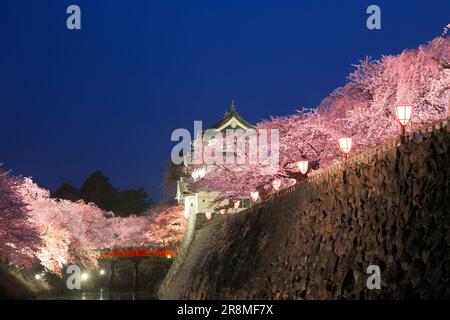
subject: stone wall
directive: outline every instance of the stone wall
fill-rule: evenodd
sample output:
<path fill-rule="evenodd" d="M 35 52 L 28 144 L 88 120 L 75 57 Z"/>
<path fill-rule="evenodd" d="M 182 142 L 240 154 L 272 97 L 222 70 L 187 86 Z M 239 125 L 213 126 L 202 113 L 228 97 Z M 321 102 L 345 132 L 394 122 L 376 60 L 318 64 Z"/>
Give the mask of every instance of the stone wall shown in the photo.
<path fill-rule="evenodd" d="M 408 137 L 404 143 L 395 141 L 310 176 L 308 180 L 280 193 L 275 197 L 243 213 L 202 222 L 191 235 L 189 244 L 178 257 L 159 290 L 159 298 L 186 299 L 365 299 L 450 298 L 450 124 L 444 122 Z M 366 270 L 369 265 L 378 265 L 381 270 L 381 290 L 369 290 L 366 285 L 367 277 Z"/>

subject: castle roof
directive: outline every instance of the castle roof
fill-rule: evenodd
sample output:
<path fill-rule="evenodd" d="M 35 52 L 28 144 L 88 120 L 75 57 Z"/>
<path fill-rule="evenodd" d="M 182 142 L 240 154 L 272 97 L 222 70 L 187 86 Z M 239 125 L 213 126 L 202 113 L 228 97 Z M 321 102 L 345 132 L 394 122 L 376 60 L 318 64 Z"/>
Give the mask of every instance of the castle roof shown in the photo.
<path fill-rule="evenodd" d="M 208 129 L 214 129 L 222 131 L 223 130 L 228 128 L 232 125 L 236 126 L 239 124 L 244 129 L 256 128 L 240 116 L 236 109 L 234 101 L 232 101 L 231 106 L 231 110 L 230 112 L 226 112 L 224 118 L 215 124 L 211 127 Z"/>

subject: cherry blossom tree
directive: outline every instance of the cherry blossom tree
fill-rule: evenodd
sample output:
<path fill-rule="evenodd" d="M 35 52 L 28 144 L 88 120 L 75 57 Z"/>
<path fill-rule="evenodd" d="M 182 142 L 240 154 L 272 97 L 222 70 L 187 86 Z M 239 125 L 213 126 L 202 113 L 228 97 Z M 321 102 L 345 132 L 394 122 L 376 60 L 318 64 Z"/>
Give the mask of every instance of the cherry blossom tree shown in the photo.
<path fill-rule="evenodd" d="M 164 246 L 171 246 L 176 245 L 182 241 L 187 222 L 184 216 L 184 209 L 180 206 L 161 206 L 149 210 L 147 215 L 150 227 L 146 234 L 146 238 L 152 239 L 154 244 Z"/>
<path fill-rule="evenodd" d="M 132 248 L 149 246 L 172 245 L 180 241 L 184 231 L 185 223 L 182 208 L 169 207 L 158 210 L 154 210 L 145 216 L 116 217 L 111 213 L 105 212 L 92 204 L 87 204 L 82 201 L 73 202 L 68 200 L 59 200 L 51 198 L 48 190 L 38 187 L 32 180 L 27 178 L 23 182 L 20 187 L 20 195 L 29 210 L 29 221 L 36 225 L 43 243 L 33 251 L 43 267 L 55 273 L 60 275 L 64 266 L 68 264 L 77 264 L 87 267 L 94 268 L 98 266 L 98 258 L 101 251 L 105 249 L 122 248 Z"/>
<path fill-rule="evenodd" d="M 50 198 L 50 194 L 48 190 L 39 187 L 30 179 L 27 177 L 21 187 L 21 195 L 30 213 L 30 221 L 37 225 L 42 239 L 42 245 L 35 253 L 39 260 L 42 266 L 55 273 L 60 275 L 63 266 L 69 263 L 74 263 L 85 266 L 94 267 L 97 265 L 97 256 L 96 245 L 101 242 L 104 236 L 101 222 L 103 214 L 101 210 L 94 206 L 86 204 L 82 202 L 73 202 L 66 200 L 57 200 Z M 94 220 L 97 224 L 93 224 Z"/>
<path fill-rule="evenodd" d="M 365 59 L 355 66 L 355 70 L 349 75 L 347 84 L 335 90 L 313 110 L 304 109 L 291 116 L 273 117 L 258 124 L 257 129 L 278 129 L 280 134 L 280 154 L 278 171 L 271 175 L 262 175 L 257 165 L 216 165 L 214 169 L 209 169 L 206 176 L 191 183 L 193 189 L 220 191 L 222 195 L 217 199 L 247 197 L 255 189 L 261 193 L 275 192 L 273 185 L 289 186 L 303 177 L 295 172 L 295 162 L 304 159 L 309 160 L 312 169 L 328 166 L 342 157 L 338 145 L 338 138 L 346 136 L 352 137 L 353 143 L 352 152 L 356 153 L 383 143 L 399 134 L 400 129 L 395 117 L 395 106 L 407 104 L 415 107 L 411 123 L 414 128 L 449 115 L 450 101 L 450 39 L 447 35 L 437 38 L 415 50 L 406 50 L 395 56 L 385 56 L 378 60 Z"/>
<path fill-rule="evenodd" d="M 33 254 L 37 249 L 41 243 L 41 239 L 36 225 L 29 221 L 29 213 L 20 195 L 19 189 L 21 184 L 21 179 L 13 177 L 6 171 L 0 169 L 0 258 L 16 265 L 29 267 L 33 265 L 36 260 Z"/>

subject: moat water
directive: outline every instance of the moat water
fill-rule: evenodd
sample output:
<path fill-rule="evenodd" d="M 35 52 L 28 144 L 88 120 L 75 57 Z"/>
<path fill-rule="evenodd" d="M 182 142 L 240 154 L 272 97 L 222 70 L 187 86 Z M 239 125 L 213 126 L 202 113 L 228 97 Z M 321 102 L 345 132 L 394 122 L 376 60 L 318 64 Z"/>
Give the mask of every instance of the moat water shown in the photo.
<path fill-rule="evenodd" d="M 101 289 L 97 291 L 81 292 L 69 292 L 53 297 L 46 297 L 43 299 L 50 300 L 157 300 L 157 297 L 148 292 L 140 292 L 120 291 L 116 291 L 112 293 Z"/>

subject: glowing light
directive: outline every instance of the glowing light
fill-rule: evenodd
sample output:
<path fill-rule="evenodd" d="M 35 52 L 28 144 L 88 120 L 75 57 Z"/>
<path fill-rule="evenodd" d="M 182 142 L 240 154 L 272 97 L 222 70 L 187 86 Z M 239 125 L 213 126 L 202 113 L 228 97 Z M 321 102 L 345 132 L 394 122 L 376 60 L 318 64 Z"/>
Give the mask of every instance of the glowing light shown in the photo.
<path fill-rule="evenodd" d="M 350 152 L 352 145 L 352 138 L 348 137 L 343 137 L 345 138 L 339 138 L 339 145 L 341 150 L 345 155 L 346 160 Z"/>
<path fill-rule="evenodd" d="M 258 201 L 257 200 L 259 196 L 259 192 L 257 191 L 253 192 L 252 191 L 250 195 L 252 197 L 250 198 L 254 201 Z"/>
<path fill-rule="evenodd" d="M 40 274 L 36 274 L 35 277 L 36 280 L 41 280 L 42 276 Z"/>
<path fill-rule="evenodd" d="M 170 254 L 166 256 L 168 258 L 166 259 L 171 259 L 172 256 Z"/>
<path fill-rule="evenodd" d="M 212 213 L 210 212 L 205 212 L 205 215 L 206 219 L 210 220 L 212 216 Z"/>
<path fill-rule="evenodd" d="M 81 276 L 81 280 L 84 281 L 88 280 L 89 279 L 89 275 L 87 273 L 83 273 Z"/>
<path fill-rule="evenodd" d="M 397 106 L 395 109 L 396 116 L 398 121 L 400 122 L 402 126 L 406 126 L 409 122 L 411 118 L 412 112 L 412 106 Z"/>
<path fill-rule="evenodd" d="M 198 168 L 193 171 L 191 175 L 194 180 L 200 179 L 204 177 L 206 174 L 206 168 Z"/>
<path fill-rule="evenodd" d="M 226 214 L 226 209 L 220 209 L 220 213 L 222 214 Z"/>
<path fill-rule="evenodd" d="M 104 275 L 105 274 L 105 270 L 101 269 L 100 271 L 100 275 Z"/>
<path fill-rule="evenodd" d="M 277 179 L 272 182 L 273 187 L 276 191 L 280 189 L 281 185 L 281 180 Z"/>
<path fill-rule="evenodd" d="M 235 201 L 234 204 L 234 208 L 237 209 L 239 208 L 241 201 L 239 200 L 237 201 Z"/>
<path fill-rule="evenodd" d="M 299 170 L 302 174 L 306 174 L 306 173 L 308 170 L 308 162 L 307 160 L 304 160 L 297 162 L 297 166 Z"/>

